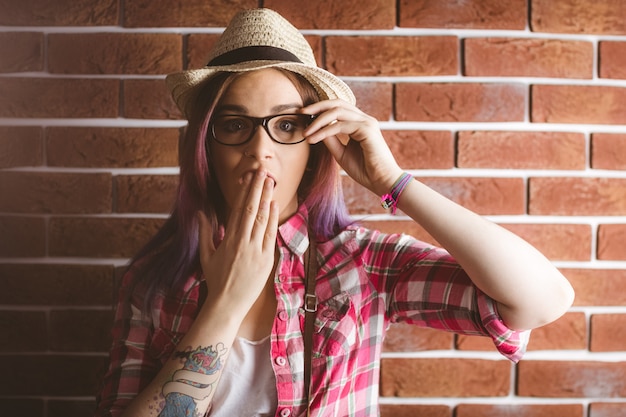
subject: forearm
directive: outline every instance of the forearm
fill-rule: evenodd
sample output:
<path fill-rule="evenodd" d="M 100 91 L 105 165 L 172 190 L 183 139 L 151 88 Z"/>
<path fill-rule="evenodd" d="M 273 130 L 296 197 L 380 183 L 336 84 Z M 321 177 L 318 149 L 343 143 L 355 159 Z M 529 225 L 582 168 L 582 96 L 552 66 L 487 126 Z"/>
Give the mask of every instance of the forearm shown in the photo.
<path fill-rule="evenodd" d="M 508 326 L 517 329 L 530 329 L 549 323 L 562 315 L 573 301 L 573 291 L 569 283 L 555 267 L 537 250 L 518 236 L 451 201 L 418 181 L 411 181 L 404 190 L 398 203 L 399 208 L 417 222 L 441 244 L 455 258 L 468 274 L 476 286 L 497 302 L 500 314 Z"/>
<path fill-rule="evenodd" d="M 220 379 L 227 356 L 238 331 L 241 321 L 237 316 L 215 306 L 204 305 L 190 330 L 180 342 L 171 357 L 148 386 L 136 397 L 124 411 L 123 416 L 155 416 L 204 415 L 209 407 Z"/>

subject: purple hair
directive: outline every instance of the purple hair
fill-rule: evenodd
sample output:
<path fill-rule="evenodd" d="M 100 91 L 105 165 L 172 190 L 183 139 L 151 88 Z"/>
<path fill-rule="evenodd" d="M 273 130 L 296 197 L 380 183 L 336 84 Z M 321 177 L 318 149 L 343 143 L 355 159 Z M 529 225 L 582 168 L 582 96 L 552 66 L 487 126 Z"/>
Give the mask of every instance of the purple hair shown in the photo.
<path fill-rule="evenodd" d="M 142 287 L 140 297 L 144 299 L 144 313 L 148 314 L 152 307 L 152 302 L 158 292 L 165 292 L 183 285 L 190 275 L 201 272 L 198 251 L 198 229 L 197 212 L 202 210 L 208 218 L 214 242 L 218 242 L 220 230 L 226 223 L 225 199 L 218 185 L 211 161 L 211 153 L 206 140 L 209 121 L 221 97 L 239 73 L 218 73 L 205 82 L 198 92 L 193 111 L 180 150 L 179 162 L 180 166 L 179 186 L 172 213 L 160 230 L 138 253 L 131 262 L 129 269 L 133 275 L 133 285 Z M 343 197 L 339 167 L 324 144 L 311 145 L 311 151 L 305 172 L 298 189 L 299 202 L 306 205 L 309 213 L 309 226 L 317 241 L 328 240 L 353 222 L 348 214 Z M 279 70 L 294 84 L 301 96 L 305 106 L 319 101 L 319 97 L 312 85 L 299 75 L 285 70 Z"/>

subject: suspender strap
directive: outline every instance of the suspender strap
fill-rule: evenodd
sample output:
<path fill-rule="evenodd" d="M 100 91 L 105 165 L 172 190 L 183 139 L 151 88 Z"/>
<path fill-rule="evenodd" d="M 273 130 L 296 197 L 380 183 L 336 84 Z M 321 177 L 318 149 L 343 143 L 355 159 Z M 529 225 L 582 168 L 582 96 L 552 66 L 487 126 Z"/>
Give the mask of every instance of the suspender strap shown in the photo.
<path fill-rule="evenodd" d="M 305 312 L 304 331 L 304 384 L 307 406 L 307 417 L 310 415 L 310 404 L 311 400 L 310 395 L 312 356 L 312 340 L 315 315 L 317 308 L 317 298 L 315 294 L 315 284 L 318 266 L 316 252 L 316 243 L 309 229 L 309 247 L 306 252 L 305 261 L 305 287 L 304 308 Z"/>

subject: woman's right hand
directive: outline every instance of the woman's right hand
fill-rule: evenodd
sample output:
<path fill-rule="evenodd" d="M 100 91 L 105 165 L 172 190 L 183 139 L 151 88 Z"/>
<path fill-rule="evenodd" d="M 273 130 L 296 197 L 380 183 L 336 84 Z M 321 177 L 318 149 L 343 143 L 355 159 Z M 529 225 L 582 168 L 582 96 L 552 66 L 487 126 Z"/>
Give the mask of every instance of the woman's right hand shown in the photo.
<path fill-rule="evenodd" d="M 215 248 L 212 237 L 208 231 L 208 221 L 204 213 L 198 213 L 199 229 L 199 254 L 202 268 L 208 289 L 208 298 L 213 302 L 219 302 L 244 316 L 255 302 L 265 285 L 274 265 L 276 240 L 278 225 L 279 209 L 276 202 L 272 201 L 274 185 L 273 179 L 269 178 L 266 171 L 261 169 L 244 177 L 240 193 L 235 204 L 231 209 L 225 230 L 224 240 Z"/>

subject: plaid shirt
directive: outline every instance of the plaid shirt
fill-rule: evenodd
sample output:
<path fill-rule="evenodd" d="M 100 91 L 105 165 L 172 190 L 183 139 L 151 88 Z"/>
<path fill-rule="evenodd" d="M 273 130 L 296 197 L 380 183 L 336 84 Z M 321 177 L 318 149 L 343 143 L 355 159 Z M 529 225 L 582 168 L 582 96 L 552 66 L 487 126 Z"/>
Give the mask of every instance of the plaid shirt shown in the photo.
<path fill-rule="evenodd" d="M 382 341 L 390 322 L 402 322 L 466 334 L 490 336 L 501 353 L 513 361 L 519 360 L 527 347 L 528 333 L 513 331 L 504 325 L 496 310 L 495 302 L 475 287 L 462 269 L 447 252 L 404 235 L 390 235 L 352 225 L 329 241 L 318 243 L 317 255 L 320 265 L 316 282 L 318 306 L 314 328 L 311 416 L 378 416 L 379 376 Z M 116 416 L 154 377 L 173 352 L 177 344 L 190 327 L 197 313 L 202 284 L 198 277 L 190 277 L 181 292 L 159 297 L 151 317 L 142 319 L 140 298 L 134 297 L 131 305 L 122 303 L 118 306 L 114 328 L 110 367 L 105 377 L 97 415 Z M 301 208 L 297 214 L 280 226 L 278 244 L 280 256 L 275 282 L 278 305 L 271 337 L 271 352 L 278 396 L 277 416 L 299 416 L 305 412 L 303 380 L 304 274 L 303 255 L 308 246 L 306 208 Z M 123 284 L 121 301 L 131 278 L 126 276 Z"/>

